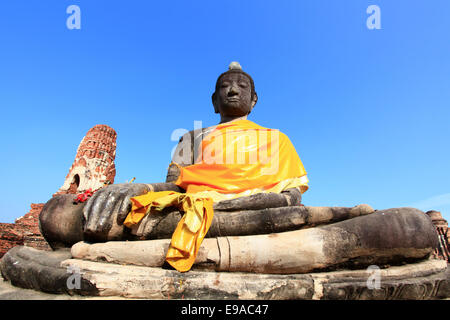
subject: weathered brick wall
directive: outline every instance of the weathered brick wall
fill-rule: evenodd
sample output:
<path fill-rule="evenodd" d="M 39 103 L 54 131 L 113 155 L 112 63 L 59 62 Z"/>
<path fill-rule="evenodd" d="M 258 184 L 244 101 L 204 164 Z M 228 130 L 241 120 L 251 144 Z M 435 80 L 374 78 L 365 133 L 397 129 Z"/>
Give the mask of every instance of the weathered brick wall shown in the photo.
<path fill-rule="evenodd" d="M 0 258 L 9 250 L 14 247 L 20 245 L 24 244 L 23 234 L 23 230 L 21 230 L 21 226 L 18 226 L 14 224 L 8 223 L 0 223 Z"/>
<path fill-rule="evenodd" d="M 41 250 L 52 250 L 40 232 L 39 227 L 39 215 L 44 205 L 43 202 L 39 204 L 31 204 L 31 210 L 25 215 L 15 220 L 15 223 L 0 223 L 0 258 L 9 250 L 14 246 L 23 245 L 29 246 Z"/>
<path fill-rule="evenodd" d="M 38 222 L 40 212 L 41 212 L 44 205 L 43 203 L 38 203 L 40 204 L 31 204 L 31 208 L 29 212 L 25 215 L 16 219 L 14 224 L 22 226 L 24 227 L 22 228 L 31 234 L 40 234 Z"/>
<path fill-rule="evenodd" d="M 39 229 L 39 215 L 42 210 L 44 206 L 44 203 L 40 203 L 38 204 L 31 204 L 31 210 L 24 216 L 20 218 L 16 219 L 15 224 L 21 226 L 22 230 L 24 230 L 24 245 L 32 247 L 43 250 L 52 250 L 42 235 Z"/>

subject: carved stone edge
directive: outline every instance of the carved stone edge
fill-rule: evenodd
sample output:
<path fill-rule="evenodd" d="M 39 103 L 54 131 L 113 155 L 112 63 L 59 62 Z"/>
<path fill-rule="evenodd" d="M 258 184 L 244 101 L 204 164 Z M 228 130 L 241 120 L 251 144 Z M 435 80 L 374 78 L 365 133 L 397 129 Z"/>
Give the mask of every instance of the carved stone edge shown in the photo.
<path fill-rule="evenodd" d="M 16 247 L 8 252 L 0 262 L 0 269 L 4 278 L 16 286 L 52 293 L 63 293 L 114 298 L 119 297 L 137 299 L 223 299 L 276 300 L 293 299 L 334 300 L 441 299 L 450 297 L 450 273 L 446 261 L 430 259 L 419 262 L 379 270 L 380 288 L 370 289 L 367 282 L 371 274 L 366 270 L 349 270 L 315 273 L 286 275 L 204 271 L 194 270 L 184 273 L 168 269 L 126 265 L 71 259 L 67 252 L 47 252 L 25 247 Z M 79 270 L 81 278 L 79 289 L 67 289 L 67 281 L 72 274 L 67 270 Z"/>
<path fill-rule="evenodd" d="M 98 291 L 87 279 L 80 278 L 80 289 L 68 289 L 67 282 L 71 275 L 66 268 L 61 267 L 61 262 L 71 257 L 70 251 L 62 249 L 57 251 L 44 251 L 24 246 L 17 246 L 7 252 L 0 261 L 0 273 L 5 280 L 10 281 L 12 285 L 22 288 L 40 291 L 47 293 L 51 293 L 75 295 L 76 294 L 94 296 L 98 295 Z"/>

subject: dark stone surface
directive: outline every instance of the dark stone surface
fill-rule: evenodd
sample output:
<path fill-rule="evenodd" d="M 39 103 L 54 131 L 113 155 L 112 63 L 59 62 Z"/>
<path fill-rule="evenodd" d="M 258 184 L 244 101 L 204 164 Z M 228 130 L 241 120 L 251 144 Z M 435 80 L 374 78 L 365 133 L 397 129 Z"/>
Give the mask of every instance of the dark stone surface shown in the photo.
<path fill-rule="evenodd" d="M 302 195 L 292 190 L 280 194 L 270 193 L 241 198 L 241 202 L 228 201 L 218 202 L 215 206 L 213 221 L 206 237 L 255 235 L 290 231 L 314 226 L 322 224 L 330 224 L 352 218 L 355 211 L 352 207 L 328 207 L 329 215 L 320 215 L 316 216 L 318 210 L 310 210 L 311 207 L 298 205 Z M 167 215 L 163 217 L 146 239 L 170 239 L 182 215 L 178 210 L 169 209 Z M 236 210 L 239 207 L 255 208 L 254 209 Z M 245 198 L 258 200 L 252 203 Z M 261 203 L 265 204 L 266 208 L 260 208 Z"/>
<path fill-rule="evenodd" d="M 80 289 L 69 289 L 67 285 L 67 280 L 73 274 L 60 266 L 61 261 L 71 258 L 69 249 L 61 249 L 57 251 L 43 251 L 23 246 L 18 246 L 10 250 L 3 257 L 0 262 L 0 269 L 1 275 L 15 286 L 27 289 L 33 289 L 50 293 L 64 293 L 72 295 L 76 293 L 82 295 L 98 295 L 97 290 L 89 281 L 82 279 Z"/>
<path fill-rule="evenodd" d="M 206 237 L 229 236 L 248 235 L 265 234 L 275 232 L 280 232 L 298 229 L 306 223 L 308 214 L 307 209 L 303 206 L 292 206 L 288 207 L 273 208 L 258 210 L 249 210 L 233 212 L 227 211 L 215 211 L 212 223 Z M 170 239 L 182 215 L 179 211 L 173 210 L 167 216 L 163 218 L 148 237 L 148 239 Z"/>
<path fill-rule="evenodd" d="M 83 215 L 82 211 L 85 203 L 74 203 L 75 195 L 71 194 L 64 194 L 62 195 L 56 195 L 45 204 L 39 217 L 39 224 L 42 234 L 51 247 L 54 249 L 69 247 L 75 243 L 83 240 Z"/>
<path fill-rule="evenodd" d="M 214 211 L 232 211 L 255 210 L 261 210 L 269 208 L 274 208 L 292 206 L 299 206 L 301 202 L 301 193 L 297 188 L 292 188 L 280 193 L 261 193 L 245 197 L 229 200 L 225 200 L 214 204 Z"/>
<path fill-rule="evenodd" d="M 84 300 L 99 299 L 99 297 L 91 297 L 85 296 L 64 294 L 46 293 L 32 289 L 26 289 L 14 286 L 8 281 L 4 280 L 0 276 L 0 300 L 21 300 L 19 301 L 27 300 Z"/>
<path fill-rule="evenodd" d="M 383 248 L 412 247 L 418 248 L 437 247 L 438 243 L 437 234 L 430 218 L 418 209 L 404 207 L 406 208 L 395 208 L 377 211 L 372 214 L 362 217 L 358 217 L 340 222 L 338 226 L 350 233 L 360 234 L 361 247 Z M 331 228 L 332 224 L 321 228 L 324 229 Z M 414 237 L 404 236 L 414 234 Z"/>
<path fill-rule="evenodd" d="M 394 265 L 423 258 L 426 252 L 431 253 L 438 245 L 437 233 L 429 217 L 419 210 L 414 208 L 396 208 L 392 209 L 381 210 L 365 216 L 361 216 L 317 228 L 334 235 L 333 239 L 327 239 L 323 254 L 338 262 L 343 256 L 349 259 L 344 263 L 335 265 L 334 268 L 361 268 L 373 264 L 381 265 L 385 264 Z M 420 255 L 421 248 L 424 253 Z"/>

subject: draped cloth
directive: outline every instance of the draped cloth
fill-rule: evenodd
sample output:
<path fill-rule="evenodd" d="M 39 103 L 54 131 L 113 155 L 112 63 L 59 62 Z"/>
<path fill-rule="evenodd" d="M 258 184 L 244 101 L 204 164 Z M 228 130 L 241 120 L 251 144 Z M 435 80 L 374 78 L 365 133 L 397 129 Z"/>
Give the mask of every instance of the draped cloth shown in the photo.
<path fill-rule="evenodd" d="M 238 120 L 219 125 L 207 136 L 203 140 L 199 146 L 194 164 L 184 167 L 179 166 L 180 174 L 175 184 L 186 190 L 186 194 L 172 191 L 152 192 L 137 197 L 131 198 L 132 208 L 123 225 L 131 228 L 138 223 L 148 214 L 155 211 L 159 211 L 169 206 L 174 206 L 184 213 L 175 230 L 165 260 L 180 272 L 188 271 L 192 267 L 199 248 L 211 224 L 213 217 L 213 203 L 219 201 L 241 197 L 263 192 L 281 192 L 290 188 L 299 188 L 302 193 L 308 189 L 308 181 L 304 167 L 294 147 L 288 137 L 277 130 L 264 128 L 248 120 Z"/>
<path fill-rule="evenodd" d="M 180 220 L 172 236 L 172 240 L 166 256 L 166 261 L 179 271 L 184 272 L 189 270 L 193 264 L 199 248 L 211 224 L 213 217 L 213 202 L 211 198 L 203 197 L 199 197 L 194 194 L 179 193 L 172 191 L 163 191 L 159 192 L 149 192 L 143 195 L 131 198 L 132 208 L 123 224 L 130 228 L 137 224 L 144 218 L 146 214 L 150 214 L 155 211 L 160 211 L 168 206 L 176 207 L 181 211 L 185 213 Z"/>

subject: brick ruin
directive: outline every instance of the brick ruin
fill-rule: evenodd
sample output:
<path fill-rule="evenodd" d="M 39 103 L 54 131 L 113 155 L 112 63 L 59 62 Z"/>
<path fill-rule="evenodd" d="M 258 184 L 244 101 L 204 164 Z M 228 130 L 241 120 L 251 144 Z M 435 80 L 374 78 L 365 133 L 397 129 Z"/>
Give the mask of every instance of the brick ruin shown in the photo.
<path fill-rule="evenodd" d="M 54 194 L 81 193 L 89 189 L 93 191 L 97 190 L 106 184 L 113 184 L 116 172 L 114 162 L 115 158 L 116 142 L 117 133 L 113 129 L 105 125 L 96 125 L 88 131 L 86 135 L 82 140 L 77 150 L 76 156 L 62 187 Z"/>
<path fill-rule="evenodd" d="M 63 185 L 53 196 L 60 194 L 79 194 L 84 192 L 89 189 L 95 191 L 107 184 L 113 184 L 116 172 L 114 163 L 116 148 L 116 140 L 117 134 L 113 129 L 106 125 L 97 125 L 89 130 L 79 145 L 74 162 L 70 168 Z M 31 204 L 31 210 L 25 215 L 15 220 L 15 223 L 0 223 L 0 258 L 10 249 L 15 246 L 22 245 L 28 246 L 43 250 L 52 250 L 41 234 L 39 227 L 39 215 L 45 203 L 38 204 Z"/>
<path fill-rule="evenodd" d="M 438 234 L 439 240 L 439 246 L 434 253 L 434 257 L 446 260 L 448 263 L 450 256 L 450 234 L 447 221 L 443 218 L 441 213 L 437 211 L 432 210 L 425 212 L 431 219 L 436 228 Z"/>
<path fill-rule="evenodd" d="M 44 205 L 43 203 L 31 204 L 31 210 L 25 215 L 15 220 L 15 223 L 0 223 L 0 258 L 11 248 L 18 245 L 24 245 L 43 250 L 51 250 L 51 248 L 40 233 L 38 221 L 40 213 Z"/>

